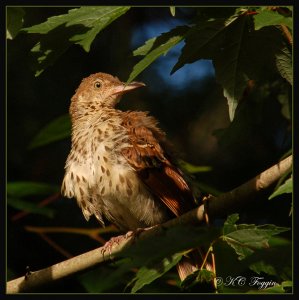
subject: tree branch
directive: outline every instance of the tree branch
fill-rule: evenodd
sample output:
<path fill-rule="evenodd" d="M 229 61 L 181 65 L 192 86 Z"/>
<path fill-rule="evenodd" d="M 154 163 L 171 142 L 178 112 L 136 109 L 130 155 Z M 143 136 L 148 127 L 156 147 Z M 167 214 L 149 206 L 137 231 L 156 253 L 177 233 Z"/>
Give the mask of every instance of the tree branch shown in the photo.
<path fill-rule="evenodd" d="M 147 230 L 143 231 L 138 235 L 138 239 L 145 239 L 150 236 L 156 235 L 162 230 L 180 224 L 200 224 L 204 222 L 205 210 L 210 217 L 223 216 L 240 207 L 246 205 L 259 194 L 270 188 L 276 182 L 292 167 L 292 155 L 283 160 L 242 185 L 229 192 L 216 197 L 211 197 L 202 205 L 177 218 L 170 220 L 164 224 L 155 226 Z M 8 294 L 32 291 L 37 288 L 74 274 L 81 272 L 97 265 L 104 261 L 113 259 L 125 248 L 129 246 L 136 237 L 128 234 L 117 238 L 118 242 L 111 243 L 111 252 L 107 253 L 107 248 L 101 247 L 59 263 L 52 266 L 29 274 L 7 282 L 7 292 Z"/>

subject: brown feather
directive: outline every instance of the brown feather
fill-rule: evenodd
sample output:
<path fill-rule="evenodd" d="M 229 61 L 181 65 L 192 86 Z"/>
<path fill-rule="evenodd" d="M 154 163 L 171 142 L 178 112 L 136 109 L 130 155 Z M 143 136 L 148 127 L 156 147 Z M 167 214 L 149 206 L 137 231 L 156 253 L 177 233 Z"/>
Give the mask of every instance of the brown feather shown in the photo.
<path fill-rule="evenodd" d="M 161 147 L 166 145 L 165 134 L 157 126 L 157 121 L 152 117 L 147 116 L 147 114 L 142 112 L 127 112 L 122 125 L 126 128 L 129 134 L 129 141 L 132 146 L 123 149 L 122 153 L 132 167 L 136 170 L 139 177 L 152 193 L 164 203 L 176 216 L 180 215 L 194 207 L 194 199 L 191 191 L 182 175 L 181 171 L 171 162 L 170 155 Z"/>

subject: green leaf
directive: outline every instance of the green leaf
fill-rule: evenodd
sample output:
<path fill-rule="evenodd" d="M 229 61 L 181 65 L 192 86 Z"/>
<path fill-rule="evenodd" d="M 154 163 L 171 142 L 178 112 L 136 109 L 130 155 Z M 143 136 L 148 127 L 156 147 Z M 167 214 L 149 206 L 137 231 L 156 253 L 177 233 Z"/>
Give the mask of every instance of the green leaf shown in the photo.
<path fill-rule="evenodd" d="M 51 218 L 54 216 L 54 210 L 47 207 L 41 207 L 34 203 L 16 198 L 7 197 L 7 204 L 14 208 L 19 210 L 37 214 L 44 215 Z"/>
<path fill-rule="evenodd" d="M 15 38 L 19 32 L 23 25 L 24 20 L 23 17 L 25 14 L 24 10 L 22 8 L 18 7 L 7 7 L 7 23 L 6 34 L 6 38 L 11 40 Z"/>
<path fill-rule="evenodd" d="M 252 30 L 252 21 L 250 16 L 243 15 L 238 17 L 234 16 L 226 19 L 212 19 L 205 21 L 201 21 L 191 28 L 185 39 L 185 45 L 180 56 L 171 73 L 173 73 L 187 63 L 191 63 L 201 59 L 212 59 L 215 69 L 216 80 L 222 85 L 224 94 L 228 103 L 230 120 L 233 120 L 236 109 L 249 80 L 264 81 L 266 77 L 278 72 L 292 84 L 292 67 L 291 54 L 287 47 L 282 34 L 280 30 L 273 26 L 265 27 L 258 31 Z"/>
<path fill-rule="evenodd" d="M 31 196 L 40 196 L 47 195 L 59 192 L 60 188 L 59 186 L 36 182 L 22 181 L 12 182 L 7 183 L 7 204 L 16 209 L 23 211 L 44 215 L 48 217 L 54 217 L 54 210 L 46 207 L 41 207 L 34 203 L 28 200 L 21 199 L 21 198 Z"/>
<path fill-rule="evenodd" d="M 258 293 L 267 294 L 284 293 L 291 293 L 292 291 L 292 285 L 293 287 L 292 281 L 285 281 L 280 284 L 275 284 L 275 282 L 273 282 L 269 281 L 269 284 L 273 284 L 273 286 L 266 288 L 262 288 L 254 290 L 250 290 L 246 292 L 249 293 Z"/>
<path fill-rule="evenodd" d="M 89 293 L 101 293 L 110 291 L 119 290 L 123 286 L 130 280 L 130 276 L 132 272 L 133 265 L 130 259 L 125 258 L 114 262 L 112 264 L 106 265 L 101 266 L 78 276 L 79 281 L 85 288 Z"/>
<path fill-rule="evenodd" d="M 237 225 L 234 224 L 238 221 L 239 217 L 239 215 L 237 213 L 228 216 L 226 221 L 224 223 L 223 230 L 223 234 L 225 235 L 230 233 L 231 232 L 235 231 L 237 229 Z"/>
<path fill-rule="evenodd" d="M 185 171 L 192 174 L 197 173 L 208 172 L 212 170 L 213 169 L 209 166 L 200 166 L 194 165 L 182 160 L 179 160 L 179 164 L 182 169 L 187 170 Z"/>
<path fill-rule="evenodd" d="M 275 269 L 273 265 L 269 263 L 267 263 L 263 260 L 261 260 L 251 265 L 250 268 L 252 270 L 258 274 L 261 274 L 262 272 L 270 275 L 276 275 L 276 273 Z"/>
<path fill-rule="evenodd" d="M 102 292 L 113 289 L 121 283 L 129 282 L 134 284 L 136 291 L 143 286 L 147 285 L 160 277 L 171 269 L 181 257 L 181 252 L 199 245 L 209 245 L 216 237 L 220 236 L 220 232 L 218 228 L 210 228 L 194 226 L 177 226 L 166 229 L 161 228 L 161 233 L 144 239 L 138 239 L 129 247 L 122 250 L 117 257 L 119 259 L 110 266 L 104 269 L 93 271 L 86 276 L 80 277 L 82 284 L 87 288 L 89 292 Z M 132 276 L 132 269 L 141 268 L 141 271 L 136 274 L 133 280 L 130 280 L 129 276 Z"/>
<path fill-rule="evenodd" d="M 143 56 L 147 55 L 150 51 L 152 51 L 154 44 L 157 39 L 157 36 L 146 41 L 145 44 L 134 50 L 133 53 L 134 56 Z"/>
<path fill-rule="evenodd" d="M 256 251 L 255 256 L 250 256 L 246 261 L 250 269 L 260 275 L 263 273 L 277 277 L 278 281 L 287 280 L 292 278 L 292 241 L 278 236 L 274 236 L 269 239 L 269 248 Z M 279 261 L 276 257 L 280 257 Z"/>
<path fill-rule="evenodd" d="M 242 96 L 245 88 L 249 79 L 243 68 L 244 60 L 243 54 L 244 48 L 244 42 L 246 41 L 247 21 L 247 17 L 240 17 L 240 18 L 231 23 L 227 28 L 226 40 L 221 51 L 220 60 L 217 56 L 214 61 L 216 77 L 217 81 L 223 86 L 223 93 L 227 100 L 229 109 L 229 117 L 232 122 L 238 103 Z"/>
<path fill-rule="evenodd" d="M 204 269 L 200 269 L 202 270 L 198 270 L 187 276 L 181 283 L 181 287 L 184 289 L 189 289 L 196 285 L 200 284 L 211 283 L 215 277 L 215 274 L 211 271 Z"/>
<path fill-rule="evenodd" d="M 133 287 L 132 288 L 131 293 L 135 293 L 139 290 L 145 285 L 149 284 L 158 278 L 162 276 L 167 272 L 179 262 L 183 255 L 182 253 L 172 255 L 170 258 L 165 258 L 160 262 L 154 265 L 141 267 L 134 278 L 131 283 L 135 282 Z"/>
<path fill-rule="evenodd" d="M 275 53 L 276 65 L 277 68 L 280 73 L 280 75 L 284 78 L 292 85 L 293 85 L 293 77 L 292 58 L 292 54 L 289 49 L 289 48 L 285 46 L 281 48 Z"/>
<path fill-rule="evenodd" d="M 215 50 L 217 53 L 224 40 L 224 31 L 226 27 L 225 23 L 225 19 L 211 19 L 205 22 L 200 22 L 191 28 L 186 35 L 185 41 L 185 45 L 182 50 L 182 52 L 177 62 L 170 73 L 172 74 L 183 66 L 187 63 L 191 63 L 196 61 L 200 59 L 212 59 L 215 54 Z"/>
<path fill-rule="evenodd" d="M 36 77 L 43 73 L 45 69 L 54 64 L 58 58 L 66 52 L 71 45 L 71 43 L 69 40 L 72 35 L 79 30 L 78 28 L 67 29 L 63 26 L 56 28 L 52 31 L 46 35 L 42 37 L 38 43 L 34 45 L 30 52 L 32 63 L 31 67 L 34 72 Z M 80 30 L 85 30 L 82 27 Z"/>
<path fill-rule="evenodd" d="M 58 141 L 66 138 L 70 136 L 71 132 L 71 125 L 70 118 L 68 114 L 59 117 L 52 121 L 39 131 L 39 132 L 34 138 L 31 142 L 29 146 L 29 149 L 31 149 L 50 144 L 50 143 Z"/>
<path fill-rule="evenodd" d="M 131 257 L 137 265 L 142 266 L 158 262 L 160 260 L 173 254 L 193 248 L 199 245 L 209 245 L 215 239 L 220 236 L 219 229 L 212 227 L 208 228 L 204 227 L 186 226 L 181 226 L 177 225 L 166 230 L 162 228 L 160 233 L 152 237 L 152 236 L 144 240 L 140 240 L 131 247 L 122 251 L 121 256 L 124 257 Z"/>
<path fill-rule="evenodd" d="M 265 9 L 267 10 L 261 10 L 258 14 L 254 15 L 253 19 L 254 17 L 255 30 L 258 30 L 266 26 L 281 25 L 285 25 L 289 27 L 292 31 L 293 26 L 293 22 L 292 17 L 286 17 L 280 14 L 276 11 Z"/>
<path fill-rule="evenodd" d="M 50 17 L 46 22 L 22 29 L 28 33 L 36 33 L 44 35 L 38 43 L 31 49 L 36 61 L 34 68 L 36 72 L 35 76 L 39 76 L 45 69 L 51 65 L 74 43 L 81 45 L 86 52 L 89 52 L 91 44 L 98 33 L 119 17 L 130 9 L 130 7 L 122 6 L 123 7 L 113 6 L 86 6 L 69 10 L 67 14 Z"/>
<path fill-rule="evenodd" d="M 222 239 L 230 245 L 235 251 L 239 256 L 239 261 L 250 255 L 256 250 L 259 249 L 269 248 L 269 240 L 272 236 L 289 230 L 289 229 L 284 227 L 280 227 L 270 224 L 263 225 L 245 224 L 235 225 L 235 229 L 234 231 L 231 223 L 228 231 L 226 228 L 226 233 L 223 234 Z M 233 221 L 234 221 L 236 217 L 233 217 Z"/>
<path fill-rule="evenodd" d="M 95 36 L 95 31 L 99 32 L 99 31 L 103 29 L 116 19 L 129 10 L 131 8 L 128 6 L 85 6 L 69 10 L 67 14 L 56 16 L 50 17 L 46 22 L 23 29 L 29 33 L 33 33 L 46 34 L 52 30 L 64 24 L 68 27 L 75 25 L 81 25 L 90 28 L 86 36 L 82 36 L 77 40 L 82 42 L 85 48 L 89 48 L 90 44 L 89 41 L 85 44 L 84 40 L 92 41 Z M 94 37 L 91 39 L 92 35 Z"/>
<path fill-rule="evenodd" d="M 135 55 L 145 55 L 145 57 L 134 66 L 132 71 L 127 82 L 128 84 L 132 81 L 147 67 L 152 63 L 159 57 L 166 54 L 169 50 L 181 41 L 184 37 L 189 28 L 190 27 L 184 26 L 180 26 L 166 33 L 164 33 L 157 37 L 151 39 L 147 41 L 144 45 L 137 49 L 132 53 Z"/>
<path fill-rule="evenodd" d="M 292 193 L 293 191 L 293 179 L 292 177 L 288 179 L 281 185 L 270 195 L 268 199 L 272 199 L 277 196 L 286 193 Z"/>
<path fill-rule="evenodd" d="M 244 60 L 242 51 L 246 40 L 247 20 L 246 16 L 241 16 L 237 19 L 235 16 L 227 19 L 212 19 L 205 22 L 200 22 L 190 30 L 185 40 L 186 44 L 178 61 L 171 72 L 173 73 L 187 63 L 190 63 L 200 59 L 212 59 L 214 64 L 217 81 L 222 85 L 224 94 L 227 99 L 229 108 L 229 116 L 232 121 L 236 108 L 246 86 L 248 78 L 242 67 Z"/>
<path fill-rule="evenodd" d="M 175 17 L 175 8 L 176 10 L 175 6 L 170 6 L 170 12 L 173 17 Z"/>
<path fill-rule="evenodd" d="M 75 18 L 67 23 L 66 26 L 69 26 L 79 24 L 81 24 L 92 29 L 83 34 L 79 34 L 72 37 L 69 41 L 73 41 L 77 44 L 81 45 L 86 52 L 89 52 L 91 44 L 95 38 L 97 34 L 111 23 L 129 10 L 131 8 L 128 6 L 123 6 L 119 7 L 115 6 L 99 7 L 92 7 L 88 7 L 84 7 L 80 8 L 80 15 Z"/>
<path fill-rule="evenodd" d="M 9 197 L 18 198 L 24 197 L 32 195 L 46 195 L 54 193 L 59 192 L 60 188 L 59 186 L 44 183 L 25 181 L 17 181 L 15 182 L 11 182 L 7 183 L 7 194 Z"/>

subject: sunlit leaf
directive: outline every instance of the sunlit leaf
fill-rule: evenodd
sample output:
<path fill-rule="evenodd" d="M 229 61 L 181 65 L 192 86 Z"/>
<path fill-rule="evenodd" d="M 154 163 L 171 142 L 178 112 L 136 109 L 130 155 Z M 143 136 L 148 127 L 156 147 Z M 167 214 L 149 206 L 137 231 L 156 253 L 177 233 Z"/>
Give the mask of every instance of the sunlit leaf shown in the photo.
<path fill-rule="evenodd" d="M 274 25 L 283 25 L 281 24 L 288 26 L 292 31 L 293 23 L 292 18 L 290 17 L 286 17 L 280 14 L 279 12 L 267 9 L 260 11 L 258 14 L 254 15 L 254 19 L 255 29 L 258 30 L 262 28 L 262 27 Z"/>
<path fill-rule="evenodd" d="M 292 177 L 288 179 L 281 185 L 269 196 L 269 200 L 279 195 L 287 193 L 292 193 L 293 191 L 293 179 Z"/>
<path fill-rule="evenodd" d="M 73 19 L 66 23 L 66 26 L 70 26 L 78 24 L 82 24 L 87 27 L 91 28 L 87 33 L 74 35 L 70 40 L 82 46 L 86 52 L 89 52 L 90 46 L 97 34 L 111 23 L 129 10 L 131 8 L 128 6 L 121 6 L 93 7 L 87 6 L 89 7 L 80 7 L 80 14 Z"/>
<path fill-rule="evenodd" d="M 50 17 L 46 22 L 22 29 L 28 33 L 36 33 L 45 35 L 31 50 L 35 56 L 37 63 L 35 66 L 36 76 L 40 75 L 47 67 L 51 65 L 74 43 L 81 45 L 86 52 L 89 52 L 91 44 L 98 33 L 119 17 L 128 11 L 131 8 L 128 6 L 83 6 L 83 7 L 72 9 L 66 14 Z"/>
<path fill-rule="evenodd" d="M 164 55 L 173 47 L 177 44 L 183 39 L 186 32 L 188 31 L 189 27 L 185 26 L 179 26 L 169 32 L 163 34 L 157 37 L 151 39 L 147 41 L 144 45 L 137 49 L 132 53 L 135 55 L 145 55 L 145 57 L 134 66 L 132 71 L 127 81 L 128 84 L 135 79 L 143 70 L 151 64 L 158 58 L 162 55 Z"/>
<path fill-rule="evenodd" d="M 176 7 L 174 6 L 170 6 L 170 12 L 173 17 L 175 16 L 175 11 Z"/>
<path fill-rule="evenodd" d="M 31 149 L 49 144 L 50 143 L 54 142 L 70 137 L 71 131 L 71 124 L 69 115 L 68 114 L 59 117 L 52 121 L 39 131 L 39 132 L 30 143 L 29 148 Z"/>
<path fill-rule="evenodd" d="M 180 167 L 185 170 L 189 173 L 195 173 L 208 172 L 212 170 L 212 167 L 208 166 L 200 166 L 194 165 L 182 160 L 180 160 L 179 163 Z"/>

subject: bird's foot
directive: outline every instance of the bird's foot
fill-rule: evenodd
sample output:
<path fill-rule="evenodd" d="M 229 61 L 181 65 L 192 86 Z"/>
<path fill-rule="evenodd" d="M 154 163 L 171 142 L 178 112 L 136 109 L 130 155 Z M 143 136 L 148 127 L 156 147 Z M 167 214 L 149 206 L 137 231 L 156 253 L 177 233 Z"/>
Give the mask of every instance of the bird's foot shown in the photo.
<path fill-rule="evenodd" d="M 146 231 L 150 230 L 155 227 L 159 225 L 154 225 L 150 227 L 140 228 L 138 228 L 133 231 L 129 231 L 126 235 L 127 236 L 128 234 L 128 237 L 132 238 L 132 242 L 137 242 L 135 241 L 139 238 L 140 234 Z"/>
<path fill-rule="evenodd" d="M 109 256 L 110 260 L 111 258 L 112 250 L 115 246 L 115 244 L 118 245 L 124 241 L 125 240 L 127 240 L 132 239 L 132 243 L 136 242 L 136 241 L 141 233 L 150 229 L 158 225 L 154 225 L 154 226 L 143 228 L 138 228 L 133 231 L 128 231 L 126 234 L 110 238 L 110 240 L 105 243 L 101 250 L 103 257 L 108 250 Z"/>
<path fill-rule="evenodd" d="M 111 258 L 112 250 L 115 246 L 120 244 L 123 241 L 128 239 L 129 238 L 128 233 L 127 234 L 114 237 L 110 238 L 110 240 L 106 242 L 104 246 L 101 248 L 101 252 L 103 256 L 108 250 L 110 260 Z"/>

